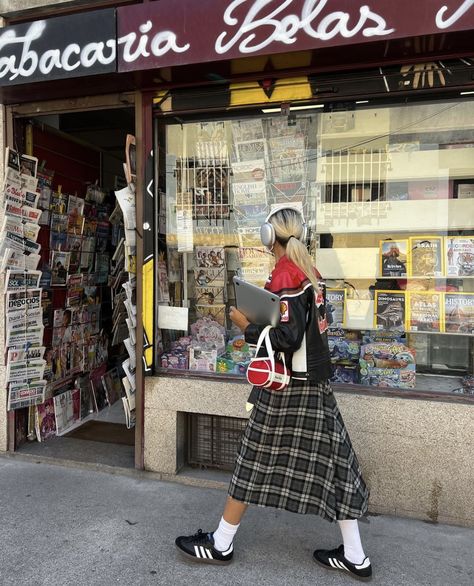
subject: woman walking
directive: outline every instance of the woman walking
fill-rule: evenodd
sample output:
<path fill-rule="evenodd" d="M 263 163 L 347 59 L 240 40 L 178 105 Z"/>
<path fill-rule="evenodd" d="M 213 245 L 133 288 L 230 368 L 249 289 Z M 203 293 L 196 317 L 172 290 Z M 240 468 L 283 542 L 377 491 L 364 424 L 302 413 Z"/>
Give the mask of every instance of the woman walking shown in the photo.
<path fill-rule="evenodd" d="M 362 547 L 357 520 L 367 512 L 368 490 L 363 480 L 357 459 L 328 381 L 331 371 L 327 339 L 327 323 L 325 313 L 324 287 L 304 243 L 306 230 L 299 212 L 291 207 L 272 212 L 261 229 L 262 243 L 275 254 L 276 265 L 265 287 L 281 297 L 280 323 L 269 331 L 273 351 L 283 352 L 291 371 L 291 382 L 284 391 L 253 387 L 254 406 L 243 436 L 221 521 L 213 534 L 200 531 L 194 535 L 178 537 L 175 544 L 182 554 L 199 562 L 215 564 L 229 564 L 233 556 L 233 542 L 243 516 L 249 504 L 272 507 L 302 514 L 316 514 L 340 526 L 343 544 L 332 550 L 317 549 L 313 555 L 315 561 L 328 569 L 343 571 L 358 579 L 369 580 L 372 575 L 372 566 Z M 230 309 L 230 318 L 244 333 L 247 342 L 255 344 L 264 327 L 250 323 L 244 315 L 235 308 Z"/>

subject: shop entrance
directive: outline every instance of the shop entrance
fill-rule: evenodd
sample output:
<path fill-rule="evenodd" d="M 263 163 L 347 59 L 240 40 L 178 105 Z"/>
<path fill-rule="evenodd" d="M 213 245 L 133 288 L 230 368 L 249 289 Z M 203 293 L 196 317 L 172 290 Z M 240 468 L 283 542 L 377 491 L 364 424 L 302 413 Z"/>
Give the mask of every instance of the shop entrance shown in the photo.
<path fill-rule="evenodd" d="M 9 408 L 10 434 L 14 434 L 14 449 L 26 454 L 123 467 L 135 467 L 136 274 L 135 205 L 135 111 L 133 106 L 15 118 L 12 151 L 23 155 L 28 170 L 37 180 L 37 209 L 41 211 L 37 227 L 32 229 L 39 247 L 37 267 L 32 266 L 29 255 L 25 274 L 33 275 L 27 284 L 41 290 L 41 311 L 32 323 L 39 332 L 34 340 L 25 333 L 23 345 L 17 337 L 15 345 L 37 370 L 28 372 L 34 383 L 45 381 L 44 396 L 27 406 L 15 402 L 15 383 L 9 381 Z M 11 373 L 14 369 L 13 355 L 9 355 Z M 28 323 L 33 318 L 25 314 Z"/>

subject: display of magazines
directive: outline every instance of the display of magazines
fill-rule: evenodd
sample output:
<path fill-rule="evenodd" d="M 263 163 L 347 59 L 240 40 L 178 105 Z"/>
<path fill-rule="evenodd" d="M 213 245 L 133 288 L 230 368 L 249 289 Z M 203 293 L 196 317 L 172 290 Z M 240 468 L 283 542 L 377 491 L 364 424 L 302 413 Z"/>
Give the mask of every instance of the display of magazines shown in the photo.
<path fill-rule="evenodd" d="M 54 171 L 38 169 L 38 160 L 7 148 L 5 178 L 2 194 L 5 215 L 0 236 L 0 258 L 5 275 L 6 377 L 8 389 L 8 410 L 30 407 L 38 442 L 59 435 L 63 435 L 123 399 L 124 417 L 128 426 L 134 425 L 136 295 L 135 260 L 136 255 L 134 185 L 128 184 L 126 195 L 118 194 L 119 230 L 123 236 L 121 245 L 112 248 L 111 242 L 118 232 L 113 232 L 109 217 L 114 208 L 107 203 L 107 193 L 97 185 L 89 185 L 83 194 L 70 195 L 53 186 Z M 119 345 L 127 357 L 123 368 L 115 365 L 109 358 L 110 345 Z M 127 141 L 127 165 L 134 165 L 135 158 Z M 130 168 L 130 175 L 135 177 L 135 170 Z"/>

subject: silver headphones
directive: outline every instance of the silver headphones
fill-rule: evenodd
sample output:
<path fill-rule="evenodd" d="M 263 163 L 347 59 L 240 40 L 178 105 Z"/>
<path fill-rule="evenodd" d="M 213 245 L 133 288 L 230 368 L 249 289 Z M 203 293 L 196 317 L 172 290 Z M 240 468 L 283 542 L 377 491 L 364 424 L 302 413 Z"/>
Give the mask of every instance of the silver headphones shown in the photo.
<path fill-rule="evenodd" d="M 264 224 L 260 227 L 260 236 L 262 244 L 269 249 L 271 249 L 275 243 L 276 239 L 276 235 L 274 227 L 268 220 L 275 214 L 281 211 L 281 210 L 290 209 L 298 213 L 301 217 L 303 229 L 302 234 L 299 239 L 302 242 L 306 242 L 307 232 L 307 227 L 303 219 L 303 217 L 300 211 L 294 207 L 287 206 L 289 207 L 280 207 L 270 212 L 266 219 Z"/>

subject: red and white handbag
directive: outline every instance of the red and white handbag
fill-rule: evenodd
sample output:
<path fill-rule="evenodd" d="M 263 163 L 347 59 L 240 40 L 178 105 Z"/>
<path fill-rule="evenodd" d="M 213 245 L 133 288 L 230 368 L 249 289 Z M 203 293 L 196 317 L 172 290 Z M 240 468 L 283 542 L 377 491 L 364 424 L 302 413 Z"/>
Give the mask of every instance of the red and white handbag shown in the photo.
<path fill-rule="evenodd" d="M 269 335 L 270 330 L 272 326 L 266 326 L 259 336 L 256 349 L 256 356 L 250 362 L 247 371 L 247 379 L 250 384 L 276 391 L 284 390 L 290 382 L 291 378 L 291 372 L 286 366 L 284 353 L 279 353 L 279 358 L 275 359 L 275 354 L 272 347 Z M 261 357 L 257 356 L 263 343 L 265 341 L 267 356 Z"/>

